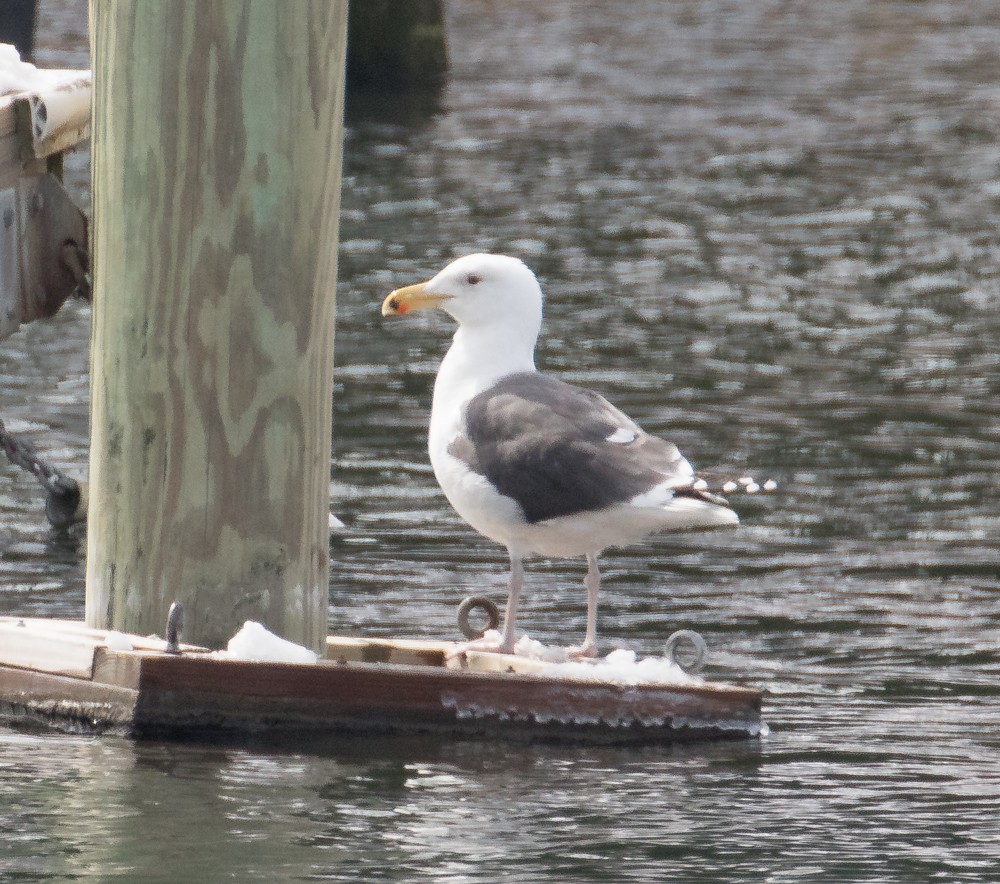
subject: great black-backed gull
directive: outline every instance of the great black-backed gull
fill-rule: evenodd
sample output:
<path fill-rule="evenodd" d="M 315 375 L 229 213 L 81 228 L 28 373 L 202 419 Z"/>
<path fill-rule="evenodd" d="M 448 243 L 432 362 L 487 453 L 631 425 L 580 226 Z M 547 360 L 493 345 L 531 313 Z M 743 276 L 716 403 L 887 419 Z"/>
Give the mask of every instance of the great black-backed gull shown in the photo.
<path fill-rule="evenodd" d="M 533 354 L 542 323 L 542 292 L 533 272 L 518 259 L 501 255 L 473 254 L 455 260 L 427 282 L 396 289 L 383 300 L 382 313 L 387 316 L 436 307 L 445 311 L 460 325 L 436 376 L 429 433 L 429 455 L 438 483 L 458 514 L 480 533 L 508 547 L 511 566 L 509 592 L 501 641 L 489 649 L 511 654 L 515 643 L 515 621 L 524 578 L 522 559 L 531 553 L 551 557 L 587 556 L 587 619 L 584 642 L 570 651 L 585 657 L 596 654 L 596 621 L 600 576 L 596 557 L 607 547 L 629 545 L 656 531 L 737 525 L 738 518 L 725 499 L 711 492 L 673 443 L 650 435 L 601 396 L 537 372 Z"/>

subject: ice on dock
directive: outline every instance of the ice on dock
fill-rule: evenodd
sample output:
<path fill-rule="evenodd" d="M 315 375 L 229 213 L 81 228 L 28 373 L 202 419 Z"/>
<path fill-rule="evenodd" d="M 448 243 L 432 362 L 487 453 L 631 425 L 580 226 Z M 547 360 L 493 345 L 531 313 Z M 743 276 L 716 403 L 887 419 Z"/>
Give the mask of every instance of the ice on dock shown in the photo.
<path fill-rule="evenodd" d="M 57 84 L 64 72 L 40 70 L 33 64 L 22 61 L 16 47 L 10 44 L 0 43 L 0 96 L 13 95 L 25 92 L 44 90 Z"/>
<path fill-rule="evenodd" d="M 639 658 L 634 651 L 626 649 L 614 649 L 606 657 L 590 660 L 573 659 L 566 648 L 546 645 L 523 634 L 514 647 L 514 656 L 543 662 L 549 664 L 533 671 L 540 675 L 630 686 L 639 685 L 704 685 L 704 680 L 698 676 L 687 673 L 675 662 L 664 657 Z M 499 643 L 501 636 L 498 630 L 488 630 L 481 640 L 485 643 Z"/>
<path fill-rule="evenodd" d="M 229 641 L 225 651 L 215 652 L 214 656 L 223 659 L 256 662 L 296 663 L 316 663 L 319 657 L 314 651 L 275 635 L 257 621 L 246 621 L 243 626 Z"/>
<path fill-rule="evenodd" d="M 701 685 L 705 682 L 700 677 L 688 674 L 676 663 L 661 657 L 638 658 L 636 652 L 625 649 L 616 649 L 603 658 L 593 661 L 576 661 L 551 664 L 538 671 L 541 675 L 631 686 L 638 685 Z"/>
<path fill-rule="evenodd" d="M 106 633 L 105 640 L 105 645 L 109 650 L 118 651 L 131 651 L 135 649 L 131 639 L 122 632 L 111 630 Z"/>

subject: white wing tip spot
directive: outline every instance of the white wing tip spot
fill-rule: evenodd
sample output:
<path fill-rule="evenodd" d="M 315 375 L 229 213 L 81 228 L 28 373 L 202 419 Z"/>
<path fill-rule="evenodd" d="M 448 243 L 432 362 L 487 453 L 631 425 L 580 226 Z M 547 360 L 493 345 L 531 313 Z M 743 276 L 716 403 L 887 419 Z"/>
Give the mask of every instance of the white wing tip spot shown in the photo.
<path fill-rule="evenodd" d="M 635 432 L 626 428 L 619 428 L 613 433 L 606 438 L 606 441 L 621 444 L 627 444 L 635 440 L 636 436 Z"/>

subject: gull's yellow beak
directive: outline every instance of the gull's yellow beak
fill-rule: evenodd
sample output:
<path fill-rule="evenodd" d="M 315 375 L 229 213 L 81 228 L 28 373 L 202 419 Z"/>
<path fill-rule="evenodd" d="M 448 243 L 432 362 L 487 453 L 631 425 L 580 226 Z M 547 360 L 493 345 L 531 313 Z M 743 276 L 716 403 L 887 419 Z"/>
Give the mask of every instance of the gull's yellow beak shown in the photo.
<path fill-rule="evenodd" d="M 383 316 L 396 315 L 402 315 L 415 310 L 426 309 L 438 306 L 447 300 L 447 296 L 428 292 L 424 289 L 427 283 L 419 283 L 394 290 L 383 301 L 381 311 Z"/>

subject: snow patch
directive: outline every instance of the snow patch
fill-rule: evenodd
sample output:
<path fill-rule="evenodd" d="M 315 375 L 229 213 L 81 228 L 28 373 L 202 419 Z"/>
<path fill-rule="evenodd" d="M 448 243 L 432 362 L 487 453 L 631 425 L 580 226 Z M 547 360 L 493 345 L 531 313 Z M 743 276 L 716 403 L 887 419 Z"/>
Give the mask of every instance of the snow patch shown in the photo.
<path fill-rule="evenodd" d="M 105 645 L 109 650 L 118 651 L 130 651 L 135 650 L 131 641 L 125 634 L 113 630 L 106 633 L 105 638 Z"/>
<path fill-rule="evenodd" d="M 603 658 L 595 661 L 578 661 L 552 664 L 538 671 L 541 675 L 596 682 L 626 685 L 702 685 L 705 681 L 698 676 L 690 675 L 674 662 L 661 657 L 655 657 L 638 659 L 635 652 L 627 649 L 616 649 Z"/>
<path fill-rule="evenodd" d="M 33 64 L 22 61 L 16 47 L 10 44 L 0 43 L 0 96 L 42 90 L 52 86 L 59 82 L 61 76 L 59 72 L 40 70 Z"/>
<path fill-rule="evenodd" d="M 272 633 L 257 621 L 246 621 L 241 629 L 229 640 L 226 650 L 214 652 L 212 656 L 221 659 L 257 662 L 299 663 L 311 664 L 317 662 L 319 656 L 310 649 L 282 638 Z"/>
<path fill-rule="evenodd" d="M 625 649 L 615 649 L 603 658 L 591 660 L 574 660 L 567 649 L 563 647 L 545 645 L 525 634 L 515 644 L 514 655 L 551 664 L 538 669 L 537 674 L 586 681 L 626 685 L 703 685 L 704 679 L 687 673 L 676 663 L 663 657 L 638 658 L 636 652 Z M 498 630 L 488 630 L 480 640 L 483 650 L 490 650 L 499 646 L 502 636 Z"/>

